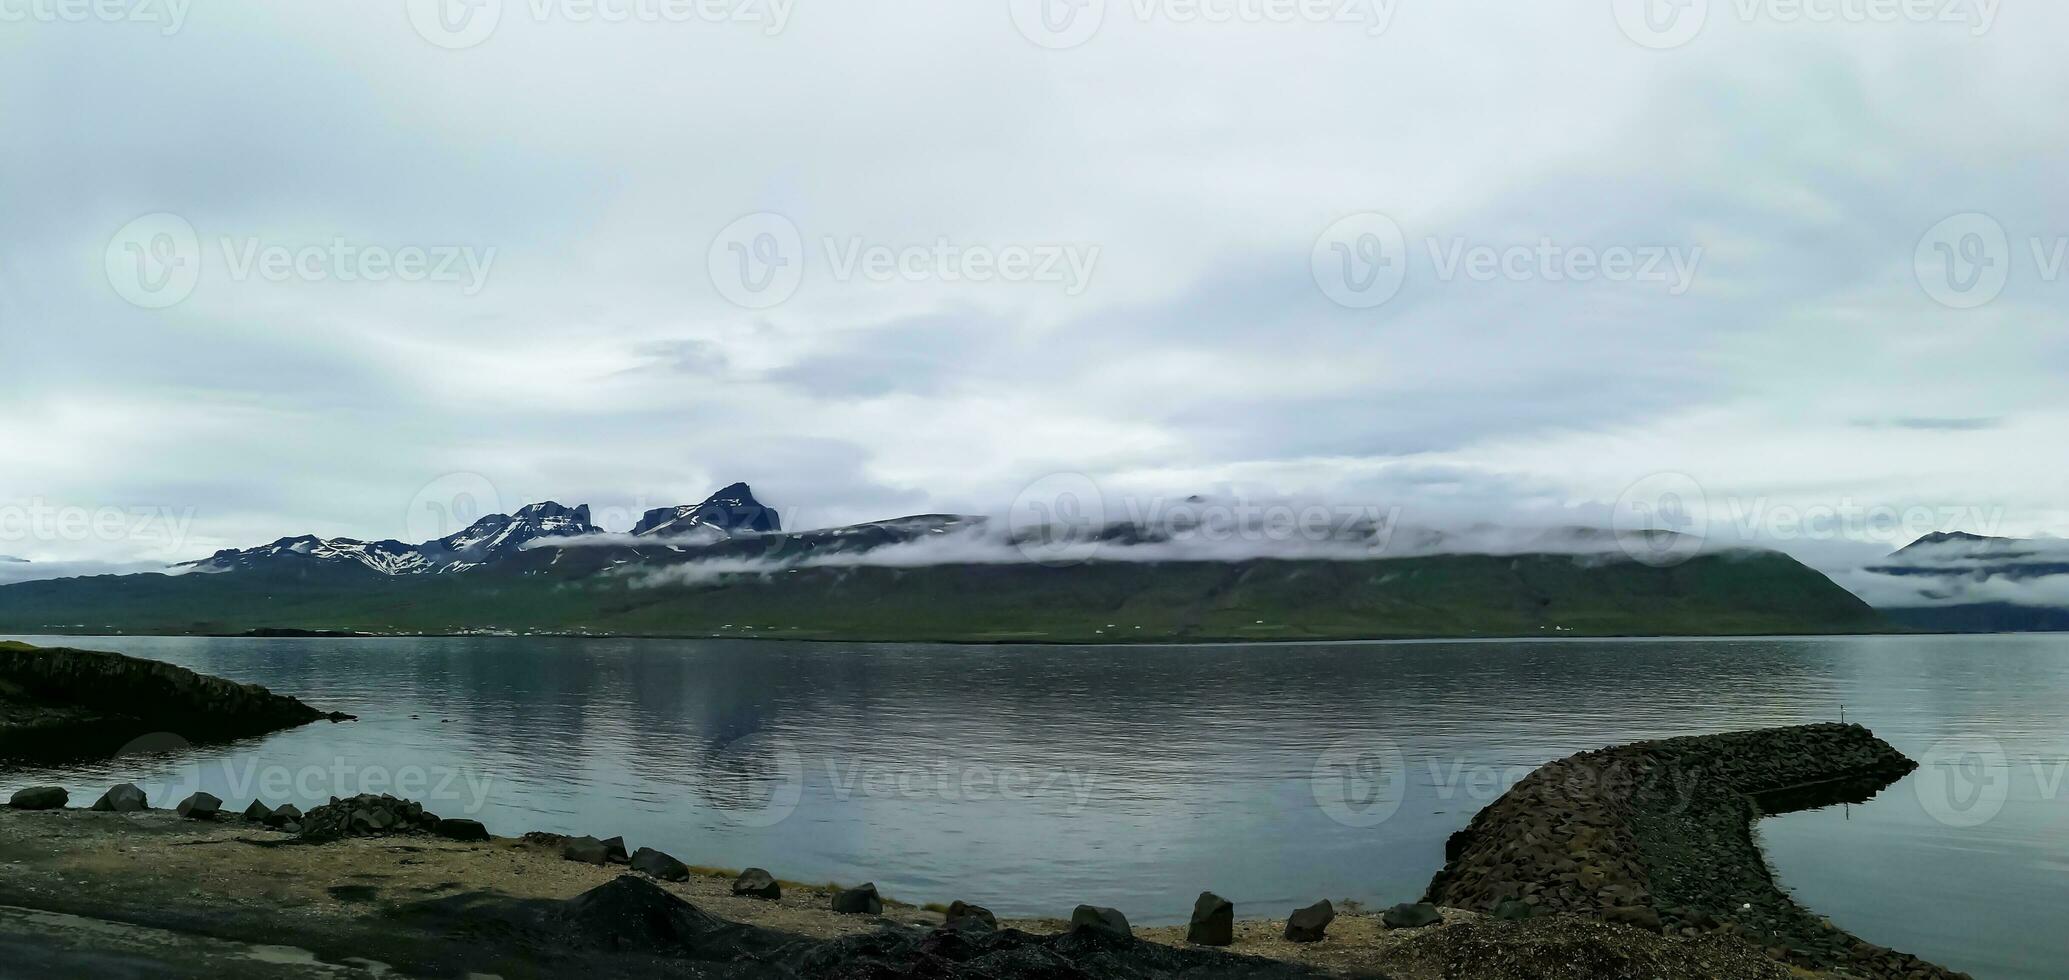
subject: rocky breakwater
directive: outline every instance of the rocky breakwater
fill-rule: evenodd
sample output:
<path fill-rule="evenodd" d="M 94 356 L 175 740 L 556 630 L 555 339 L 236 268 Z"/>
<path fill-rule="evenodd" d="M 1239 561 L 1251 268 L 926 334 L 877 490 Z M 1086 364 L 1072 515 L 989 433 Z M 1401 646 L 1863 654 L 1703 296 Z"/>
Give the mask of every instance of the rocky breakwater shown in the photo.
<path fill-rule="evenodd" d="M 153 732 L 197 742 L 254 736 L 322 720 L 343 721 L 352 716 L 326 712 L 261 687 L 204 675 L 172 665 L 105 652 L 0 643 L 0 756 L 94 757 L 112 753 L 131 740 Z"/>
<path fill-rule="evenodd" d="M 1949 978 L 1966 976 L 1850 936 L 1796 904 L 1777 887 L 1752 835 L 1752 825 L 1763 815 L 1865 798 L 1917 768 L 1915 763 L 1859 725 L 1825 724 L 1634 743 L 1588 752 L 1542 766 L 1481 812 L 1446 844 L 1446 867 L 1431 881 L 1426 900 L 1442 905 L 1491 912 L 1507 903 L 1525 903 L 1537 913 L 1578 914 L 1672 934 L 1729 933 L 1761 946 L 1775 960 L 1839 975 L 1878 978 Z"/>

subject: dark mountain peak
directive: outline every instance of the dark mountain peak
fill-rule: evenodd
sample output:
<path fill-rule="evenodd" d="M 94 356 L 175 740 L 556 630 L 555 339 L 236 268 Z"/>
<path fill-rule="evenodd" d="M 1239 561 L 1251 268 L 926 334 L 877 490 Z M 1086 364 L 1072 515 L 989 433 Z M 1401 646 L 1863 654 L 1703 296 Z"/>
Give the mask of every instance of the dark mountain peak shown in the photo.
<path fill-rule="evenodd" d="M 778 511 L 759 503 L 747 483 L 734 483 L 718 491 L 699 504 L 655 509 L 645 513 L 632 531 L 635 536 L 661 536 L 714 531 L 726 534 L 737 532 L 773 533 L 782 530 Z"/>
<path fill-rule="evenodd" d="M 721 489 L 707 498 L 706 503 L 721 502 L 741 502 L 758 505 L 750 486 L 744 482 L 737 482 Z"/>
<path fill-rule="evenodd" d="M 1937 531 L 1924 535 L 1896 552 L 1901 553 L 1922 548 L 1933 548 L 1952 544 L 1981 548 L 1993 548 L 2014 543 L 2016 539 L 1981 535 L 1959 531 Z"/>
<path fill-rule="evenodd" d="M 432 562 L 443 567 L 454 565 L 469 567 L 523 549 L 527 543 L 544 538 L 567 537 L 597 533 L 599 529 L 590 522 L 590 508 L 586 505 L 569 507 L 553 501 L 545 501 L 521 507 L 514 515 L 493 514 L 482 518 L 461 532 L 420 546 Z"/>
<path fill-rule="evenodd" d="M 590 507 L 586 504 L 570 508 L 553 501 L 546 501 L 528 505 L 518 510 L 514 516 L 516 520 L 543 524 L 559 524 L 572 523 L 590 529 Z"/>

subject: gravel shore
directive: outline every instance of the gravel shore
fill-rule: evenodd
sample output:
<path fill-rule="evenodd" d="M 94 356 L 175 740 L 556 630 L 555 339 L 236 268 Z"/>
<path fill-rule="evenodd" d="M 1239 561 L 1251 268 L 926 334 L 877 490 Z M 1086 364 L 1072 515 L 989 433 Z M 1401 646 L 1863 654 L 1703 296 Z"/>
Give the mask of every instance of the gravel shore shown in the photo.
<path fill-rule="evenodd" d="M 420 833 L 346 838 L 317 846 L 236 818 L 191 822 L 164 810 L 124 814 L 66 810 L 0 813 L 0 952 L 17 948 L 63 975 L 121 975 L 121 963 L 153 962 L 148 974 L 224 978 L 400 975 L 532 977 L 591 972 L 621 976 L 796 976 L 775 961 L 725 964 L 530 944 L 508 926 L 510 910 L 559 906 L 628 875 L 626 869 L 566 861 L 549 839 L 458 842 Z M 1428 980 L 1465 976 L 1652 980 L 1656 978 L 1782 980 L 1793 975 L 1744 944 L 1718 936 L 1689 940 L 1564 916 L 1514 923 L 1447 909 L 1439 926 L 1389 930 L 1377 916 L 1353 910 L 1338 915 L 1321 943 L 1285 942 L 1282 920 L 1240 920 L 1226 952 L 1187 946 L 1183 927 L 1136 930 L 1147 946 L 1120 962 L 1148 964 L 1135 976 L 1240 977 L 1336 976 Z M 777 902 L 734 896 L 729 873 L 694 870 L 685 881 L 650 884 L 724 923 L 754 930 L 761 942 L 823 956 L 867 953 L 892 938 L 940 935 L 943 915 L 888 899 L 881 915 L 835 915 L 829 886 L 786 883 Z M 1069 938 L 1062 920 L 1006 921 L 999 925 L 1053 944 Z M 1010 973 L 949 973 L 953 976 L 1018 976 Z"/>

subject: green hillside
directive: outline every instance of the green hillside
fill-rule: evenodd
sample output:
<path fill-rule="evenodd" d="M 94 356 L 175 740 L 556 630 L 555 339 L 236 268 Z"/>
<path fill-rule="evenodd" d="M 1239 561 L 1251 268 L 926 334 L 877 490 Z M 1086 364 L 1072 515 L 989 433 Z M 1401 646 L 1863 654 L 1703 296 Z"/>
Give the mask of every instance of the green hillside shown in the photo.
<path fill-rule="evenodd" d="M 1091 563 L 1063 568 L 1024 564 L 803 569 L 766 575 L 736 575 L 697 585 L 641 587 L 630 576 L 313 574 L 298 576 L 243 574 L 150 575 L 34 582 L 0 589 L 0 633 L 225 634 L 261 629 L 352 630 L 389 633 L 580 632 L 661 636 L 740 635 L 862 640 L 1112 642 L 1570 635 L 1725 635 L 1880 631 L 1887 626 L 1870 607 L 1814 571 L 1779 553 L 1706 555 L 1670 568 L 1563 555 L 1441 556 L 1351 562 L 1254 560 L 1236 563 Z"/>

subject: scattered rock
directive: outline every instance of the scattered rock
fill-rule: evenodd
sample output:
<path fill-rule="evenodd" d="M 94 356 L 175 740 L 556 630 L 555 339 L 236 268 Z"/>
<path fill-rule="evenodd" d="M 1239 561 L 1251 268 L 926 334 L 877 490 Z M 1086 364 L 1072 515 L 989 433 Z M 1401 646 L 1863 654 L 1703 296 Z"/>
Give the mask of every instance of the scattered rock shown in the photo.
<path fill-rule="evenodd" d="M 488 841 L 492 837 L 480 822 L 469 819 L 440 819 L 435 825 L 435 831 L 439 836 L 460 841 Z"/>
<path fill-rule="evenodd" d="M 858 887 L 840 890 L 833 895 L 831 903 L 832 910 L 837 913 L 846 914 L 881 915 L 882 911 L 881 900 L 874 883 L 866 883 Z"/>
<path fill-rule="evenodd" d="M 90 809 L 97 812 L 137 812 L 149 809 L 145 792 L 133 784 L 126 783 L 112 787 L 95 802 Z"/>
<path fill-rule="evenodd" d="M 986 931 L 996 930 L 998 926 L 996 918 L 992 912 L 984 907 L 957 900 L 951 903 L 946 914 L 944 925 L 955 928 L 977 928 Z"/>
<path fill-rule="evenodd" d="M 562 848 L 562 857 L 567 860 L 601 866 L 606 865 L 610 859 L 610 851 L 603 841 L 588 836 L 567 839 Z"/>
<path fill-rule="evenodd" d="M 1074 909 L 1071 920 L 1072 932 L 1093 934 L 1110 938 L 1133 939 L 1132 929 L 1126 917 L 1119 911 L 1111 908 L 1080 905 Z"/>
<path fill-rule="evenodd" d="M 1532 918 L 1535 913 L 1535 906 L 1523 901 L 1515 900 L 1509 900 L 1498 903 L 1492 913 L 1494 918 L 1505 921 L 1522 921 Z"/>
<path fill-rule="evenodd" d="M 1233 943 L 1234 906 L 1231 902 L 1210 892 L 1202 892 L 1196 900 L 1188 928 L 1187 941 L 1194 944 L 1212 946 L 1227 946 Z"/>
<path fill-rule="evenodd" d="M 741 896 L 773 901 L 779 900 L 781 896 L 780 884 L 768 871 L 758 868 L 747 868 L 732 882 L 732 895 Z"/>
<path fill-rule="evenodd" d="M 620 836 L 601 840 L 605 848 L 608 862 L 615 864 L 629 864 L 629 858 L 624 839 Z"/>
<path fill-rule="evenodd" d="M 261 822 L 269 818 L 274 811 L 256 799 L 241 813 L 244 820 L 251 822 Z"/>
<path fill-rule="evenodd" d="M 194 820 L 215 820 L 220 813 L 222 802 L 217 796 L 204 792 L 196 792 L 177 805 L 176 812 L 182 817 Z"/>
<path fill-rule="evenodd" d="M 1335 915 L 1332 903 L 1325 899 L 1315 904 L 1295 911 L 1288 918 L 1284 934 L 1286 941 L 1305 943 L 1319 942 L 1324 938 L 1327 927 L 1333 922 Z"/>
<path fill-rule="evenodd" d="M 1405 929 L 1420 928 L 1438 924 L 1443 920 L 1435 905 L 1427 903 L 1404 903 L 1390 908 L 1382 913 L 1382 921 L 1389 929 Z"/>
<path fill-rule="evenodd" d="M 644 877 L 625 875 L 565 902 L 540 902 L 501 896 L 444 897 L 424 900 L 393 910 L 399 918 L 448 934 L 505 936 L 514 947 L 538 949 L 599 949 L 630 958 L 624 961 L 674 976 L 783 977 L 835 980 L 1248 980 L 1321 980 L 1325 975 L 1305 965 L 1232 955 L 1222 950 L 1169 945 L 1076 932 L 1039 936 L 1013 929 L 942 928 L 927 930 L 896 926 L 862 930 L 834 939 L 815 939 L 725 920 L 699 909 Z"/>
<path fill-rule="evenodd" d="M 298 833 L 304 843 L 323 843 L 354 836 L 382 836 L 433 832 L 441 822 L 437 816 L 424 810 L 421 804 L 385 795 L 362 794 L 349 799 L 334 798 L 332 803 L 312 809 L 306 814 L 290 814 L 302 828 Z M 282 821 L 284 831 L 286 820 L 276 809 L 274 819 Z"/>
<path fill-rule="evenodd" d="M 45 810 L 63 808 L 68 801 L 68 792 L 60 787 L 32 787 L 17 791 L 12 795 L 9 804 L 13 809 L 28 810 Z"/>
<path fill-rule="evenodd" d="M 686 881 L 689 876 L 689 869 L 682 862 L 663 852 L 649 848 L 642 847 L 630 857 L 629 864 L 632 869 L 658 879 L 668 881 Z"/>
<path fill-rule="evenodd" d="M 277 828 L 283 828 L 289 824 L 299 824 L 304 815 L 300 809 L 292 804 L 283 804 L 274 809 L 264 821 L 270 826 Z"/>

